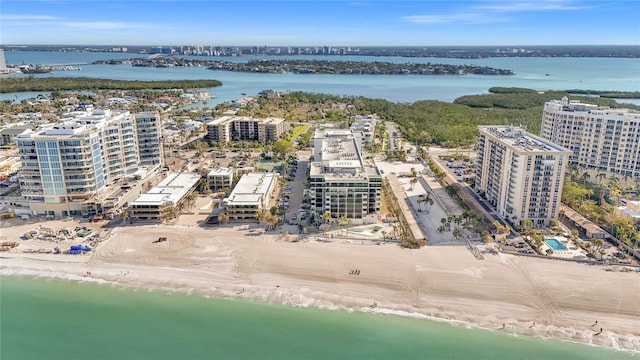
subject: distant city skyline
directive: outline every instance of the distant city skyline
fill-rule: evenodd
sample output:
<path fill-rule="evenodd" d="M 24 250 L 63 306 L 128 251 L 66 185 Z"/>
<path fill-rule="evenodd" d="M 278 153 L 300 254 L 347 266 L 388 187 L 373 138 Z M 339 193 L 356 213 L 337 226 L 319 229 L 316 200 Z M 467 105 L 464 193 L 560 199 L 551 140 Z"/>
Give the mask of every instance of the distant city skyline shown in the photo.
<path fill-rule="evenodd" d="M 573 45 L 640 45 L 640 1 L 553 0 L 522 0 L 400 1 L 371 0 L 367 1 L 291 1 L 139 0 L 98 0 L 92 1 L 70 0 L 3 0 L 0 15 L 0 45 L 18 44 L 33 45 L 161 45 L 314 46 L 438 46 Z"/>

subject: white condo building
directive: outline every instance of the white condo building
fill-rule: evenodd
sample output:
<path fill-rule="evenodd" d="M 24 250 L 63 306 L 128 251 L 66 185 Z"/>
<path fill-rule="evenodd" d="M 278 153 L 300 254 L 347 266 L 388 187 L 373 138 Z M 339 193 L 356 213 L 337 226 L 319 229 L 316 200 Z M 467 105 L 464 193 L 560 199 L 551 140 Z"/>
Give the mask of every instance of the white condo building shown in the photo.
<path fill-rule="evenodd" d="M 371 146 L 374 138 L 375 132 L 375 127 L 377 123 L 377 115 L 375 114 L 363 116 L 364 115 L 356 115 L 352 124 L 351 122 L 350 128 L 354 133 L 358 132 L 362 133 L 363 140 L 366 146 Z"/>
<path fill-rule="evenodd" d="M 570 101 L 565 97 L 560 100 L 555 100 L 545 103 L 544 107 L 541 130 L 541 137 L 549 140 L 572 151 L 569 162 L 585 169 L 593 169 L 604 172 L 632 177 L 640 177 L 640 112 L 627 109 L 615 109 L 589 104 L 585 104 L 575 100 Z"/>
<path fill-rule="evenodd" d="M 180 203 L 186 202 L 188 195 L 194 192 L 201 178 L 200 174 L 189 172 L 181 172 L 179 173 L 169 173 L 166 178 L 147 192 L 139 195 L 138 198 L 131 202 L 128 208 L 129 218 L 133 221 L 158 222 L 164 220 L 165 216 L 165 212 L 168 207 L 178 208 Z"/>
<path fill-rule="evenodd" d="M 377 219 L 380 209 L 382 178 L 377 168 L 372 164 L 367 164 L 363 162 L 361 151 L 361 144 L 362 138 L 353 135 L 350 130 L 329 130 L 316 130 L 314 140 L 314 160 L 311 164 L 310 175 L 311 208 L 320 216 L 328 211 L 334 220 L 344 215 L 351 220 L 353 224 L 374 223 Z"/>
<path fill-rule="evenodd" d="M 161 123 L 159 113 L 151 111 L 137 113 L 133 116 L 135 117 L 138 140 L 138 148 L 140 161 L 140 165 L 149 166 L 160 164 L 163 157 L 162 152 L 163 148 L 160 143 L 161 135 Z"/>
<path fill-rule="evenodd" d="M 276 174 L 272 173 L 261 172 L 259 173 L 249 173 L 242 176 L 228 197 L 224 201 L 225 208 L 230 221 L 238 221 L 242 222 L 253 221 L 257 221 L 258 217 L 258 211 L 266 211 L 270 197 L 276 186 L 277 182 Z"/>
<path fill-rule="evenodd" d="M 143 148 L 159 147 L 159 132 L 146 132 L 147 126 L 141 131 L 136 117 L 127 111 L 94 110 L 90 112 L 77 112 L 66 114 L 59 123 L 48 125 L 34 131 L 29 131 L 19 135 L 16 140 L 22 165 L 20 173 L 20 184 L 23 196 L 30 204 L 31 210 L 38 214 L 60 216 L 101 213 L 102 201 L 108 186 L 137 172 L 142 164 L 159 164 L 161 159 L 159 151 L 140 152 Z M 159 122 L 159 117 L 149 114 L 144 117 Z M 143 153 L 146 160 L 142 161 Z"/>
<path fill-rule="evenodd" d="M 509 126 L 480 126 L 477 148 L 476 187 L 481 196 L 490 202 L 500 216 L 515 225 L 521 225 L 523 220 L 532 220 L 535 227 L 545 227 L 549 225 L 549 221 L 557 218 L 560 205 L 565 171 L 570 151 L 549 141 L 528 133 L 521 128 Z"/>

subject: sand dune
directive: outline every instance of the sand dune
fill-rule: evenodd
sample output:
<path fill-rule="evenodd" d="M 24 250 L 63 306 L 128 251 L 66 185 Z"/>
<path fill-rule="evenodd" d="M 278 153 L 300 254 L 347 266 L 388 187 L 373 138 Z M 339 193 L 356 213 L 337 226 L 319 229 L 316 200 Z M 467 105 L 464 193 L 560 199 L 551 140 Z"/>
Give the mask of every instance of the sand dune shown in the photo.
<path fill-rule="evenodd" d="M 368 245 L 336 239 L 318 242 L 313 239 L 294 243 L 276 236 L 229 226 L 214 230 L 194 227 L 150 225 L 118 227 L 91 255 L 58 255 L 11 252 L 2 254 L 1 266 L 5 273 L 23 269 L 79 275 L 123 285 L 194 292 L 215 296 L 236 297 L 296 305 L 383 312 L 463 322 L 496 331 L 553 338 L 640 351 L 640 273 L 609 271 L 604 267 L 543 259 L 486 254 L 484 260 L 477 260 L 464 246 L 441 246 L 410 250 L 400 248 L 394 244 Z M 2 228 L 3 234 L 9 239 L 26 231 L 26 227 Z M 47 245 L 30 240 L 16 250 Z M 159 236 L 168 236 L 168 242 L 153 243 Z"/>

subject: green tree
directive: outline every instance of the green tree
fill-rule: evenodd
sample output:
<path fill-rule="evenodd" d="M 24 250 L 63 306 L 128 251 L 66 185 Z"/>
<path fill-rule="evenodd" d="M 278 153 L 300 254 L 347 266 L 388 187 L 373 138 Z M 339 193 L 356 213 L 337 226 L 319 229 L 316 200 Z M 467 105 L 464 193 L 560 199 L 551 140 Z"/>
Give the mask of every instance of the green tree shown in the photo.
<path fill-rule="evenodd" d="M 332 217 L 330 213 L 330 212 L 326 211 L 322 216 L 323 221 L 327 224 L 332 221 Z"/>
<path fill-rule="evenodd" d="M 271 148 L 274 154 L 275 153 L 279 158 L 283 159 L 287 157 L 287 155 L 293 152 L 293 147 L 291 142 L 287 140 L 279 140 L 274 143 L 273 144 Z"/>
<path fill-rule="evenodd" d="M 263 209 L 259 209 L 256 214 L 258 224 L 262 223 L 261 222 L 267 215 Z"/>
<path fill-rule="evenodd" d="M 223 225 L 229 221 L 229 215 L 226 213 L 220 213 L 218 216 L 218 221 Z"/>
<path fill-rule="evenodd" d="M 415 190 L 414 189 L 415 184 L 419 181 L 418 180 L 416 177 L 412 177 L 414 178 L 411 178 L 410 182 L 411 186 L 411 190 Z"/>
<path fill-rule="evenodd" d="M 265 216 L 265 220 L 267 224 L 267 231 L 276 229 L 275 228 L 275 226 L 278 222 L 278 216 L 270 214 L 269 214 Z"/>

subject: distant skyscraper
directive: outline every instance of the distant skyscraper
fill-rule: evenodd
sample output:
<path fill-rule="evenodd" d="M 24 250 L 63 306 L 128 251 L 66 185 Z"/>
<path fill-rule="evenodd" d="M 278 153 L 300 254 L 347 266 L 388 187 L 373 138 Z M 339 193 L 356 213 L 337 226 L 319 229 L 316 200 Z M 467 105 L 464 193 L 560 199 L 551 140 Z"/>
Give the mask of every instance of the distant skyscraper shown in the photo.
<path fill-rule="evenodd" d="M 7 72 L 7 68 L 3 49 L 0 49 L 0 73 L 2 73 Z"/>

